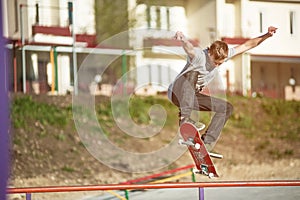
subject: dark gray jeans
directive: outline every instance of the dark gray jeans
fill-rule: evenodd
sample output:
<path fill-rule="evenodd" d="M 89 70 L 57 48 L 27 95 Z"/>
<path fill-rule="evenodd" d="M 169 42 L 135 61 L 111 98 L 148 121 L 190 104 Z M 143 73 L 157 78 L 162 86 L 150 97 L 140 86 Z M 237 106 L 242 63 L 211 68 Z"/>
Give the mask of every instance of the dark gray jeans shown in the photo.
<path fill-rule="evenodd" d="M 198 72 L 191 71 L 178 78 L 174 84 L 172 94 L 172 102 L 180 109 L 179 117 L 190 117 L 192 110 L 203 111 L 211 111 L 215 112 L 215 113 L 206 131 L 206 136 L 204 142 L 210 144 L 215 143 L 218 139 L 223 128 L 226 122 L 229 118 L 233 111 L 233 106 L 228 102 L 224 100 L 206 95 L 199 92 L 195 90 L 198 76 Z"/>

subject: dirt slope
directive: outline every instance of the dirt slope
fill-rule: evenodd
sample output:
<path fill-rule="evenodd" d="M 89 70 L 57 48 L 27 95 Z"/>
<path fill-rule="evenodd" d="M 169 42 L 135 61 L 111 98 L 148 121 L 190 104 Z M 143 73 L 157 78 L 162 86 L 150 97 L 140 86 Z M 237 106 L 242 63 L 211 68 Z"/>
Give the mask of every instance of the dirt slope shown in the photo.
<path fill-rule="evenodd" d="M 82 144 L 72 122 L 61 128 L 54 128 L 50 125 L 43 125 L 38 121 L 28 123 L 29 127 L 25 130 L 12 128 L 13 137 L 12 141 L 11 158 L 11 174 L 10 185 L 16 187 L 50 186 L 51 185 L 79 185 L 117 183 L 136 178 L 145 176 L 152 173 L 158 173 L 158 171 L 151 172 L 146 174 L 125 173 L 114 170 L 104 165 L 92 156 Z M 224 154 L 224 160 L 214 160 L 218 171 L 221 177 L 216 180 L 251 180 L 274 179 L 300 179 L 300 142 L 298 136 L 295 140 L 281 139 L 284 137 L 271 137 L 272 129 L 266 135 L 258 131 L 255 135 L 248 135 L 245 133 L 241 133 L 241 129 L 232 125 L 242 117 L 243 113 L 252 112 L 255 117 L 251 124 L 261 120 L 266 116 L 259 111 L 260 100 L 253 101 L 233 102 L 236 112 L 224 130 L 215 150 Z M 72 105 L 72 97 L 68 96 L 64 97 L 60 96 L 55 97 L 39 95 L 40 96 L 33 96 L 33 100 L 37 102 L 45 102 L 63 108 Z M 171 130 L 170 132 L 164 131 L 162 135 L 151 139 L 151 142 L 144 141 L 138 146 L 148 145 L 149 148 L 154 148 L 165 143 L 166 138 L 173 137 L 176 132 Z M 185 153 L 182 157 L 168 167 L 169 168 L 181 167 L 193 163 L 189 154 Z M 139 150 L 135 143 L 128 140 L 126 146 L 133 146 L 137 151 Z M 196 181 L 210 181 L 205 177 L 199 176 Z M 187 177 L 179 181 L 191 181 L 191 177 Z M 156 145 L 153 147 L 149 146 L 149 144 Z M 162 168 L 160 171 L 167 170 Z M 102 101 L 97 98 L 96 101 Z M 52 134 L 43 134 L 47 132 Z"/>

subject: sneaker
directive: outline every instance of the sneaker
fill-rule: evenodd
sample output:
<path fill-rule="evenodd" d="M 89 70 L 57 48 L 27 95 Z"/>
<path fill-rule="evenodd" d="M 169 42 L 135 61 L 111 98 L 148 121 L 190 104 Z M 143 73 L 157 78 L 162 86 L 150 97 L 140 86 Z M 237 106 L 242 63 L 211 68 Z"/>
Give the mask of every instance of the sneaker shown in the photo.
<path fill-rule="evenodd" d="M 206 143 L 204 144 L 208 152 L 212 152 L 213 148 L 215 144 L 216 143 Z M 203 142 L 204 143 L 206 135 L 206 133 L 205 133 L 201 135 L 201 139 Z"/>
<path fill-rule="evenodd" d="M 199 132 L 200 131 L 204 129 L 205 128 L 205 124 L 204 124 L 200 122 L 196 122 L 193 120 L 187 117 L 183 118 L 180 122 L 180 125 L 182 125 L 182 124 L 187 122 L 193 124 L 196 128 Z"/>
<path fill-rule="evenodd" d="M 208 152 L 211 152 L 214 146 L 214 144 L 212 143 L 204 143 L 206 135 L 206 133 L 205 133 L 201 135 L 201 139 L 203 142 Z"/>

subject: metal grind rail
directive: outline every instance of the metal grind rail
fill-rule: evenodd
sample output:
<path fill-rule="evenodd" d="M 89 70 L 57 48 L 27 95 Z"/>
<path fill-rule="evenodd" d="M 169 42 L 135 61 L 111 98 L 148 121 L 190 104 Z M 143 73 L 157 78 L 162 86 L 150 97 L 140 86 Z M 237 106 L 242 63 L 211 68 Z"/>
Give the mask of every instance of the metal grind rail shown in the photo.
<path fill-rule="evenodd" d="M 167 188 L 171 189 L 180 188 L 199 188 L 199 199 L 202 200 L 204 199 L 204 188 L 232 187 L 274 187 L 287 186 L 285 187 L 292 186 L 300 186 L 300 180 L 276 180 L 272 181 L 233 181 L 211 182 L 196 182 L 168 183 L 146 184 L 116 184 L 100 185 L 78 186 L 62 186 L 40 187 L 14 188 L 8 188 L 7 192 L 10 194 L 22 193 L 26 193 L 26 200 L 31 200 L 31 193 L 41 193 L 62 192 L 76 192 L 83 191 L 116 190 L 125 190 L 148 189 L 160 189 Z"/>

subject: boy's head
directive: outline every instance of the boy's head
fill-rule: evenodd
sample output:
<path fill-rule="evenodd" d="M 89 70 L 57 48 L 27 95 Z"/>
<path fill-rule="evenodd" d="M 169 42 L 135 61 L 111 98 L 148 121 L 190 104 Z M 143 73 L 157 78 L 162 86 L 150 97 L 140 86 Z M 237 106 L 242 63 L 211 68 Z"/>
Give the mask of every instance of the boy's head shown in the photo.
<path fill-rule="evenodd" d="M 214 41 L 216 42 L 212 43 L 208 50 L 209 56 L 211 60 L 215 65 L 216 66 L 218 66 L 222 64 L 228 56 L 228 46 L 225 42 L 221 41 Z"/>

